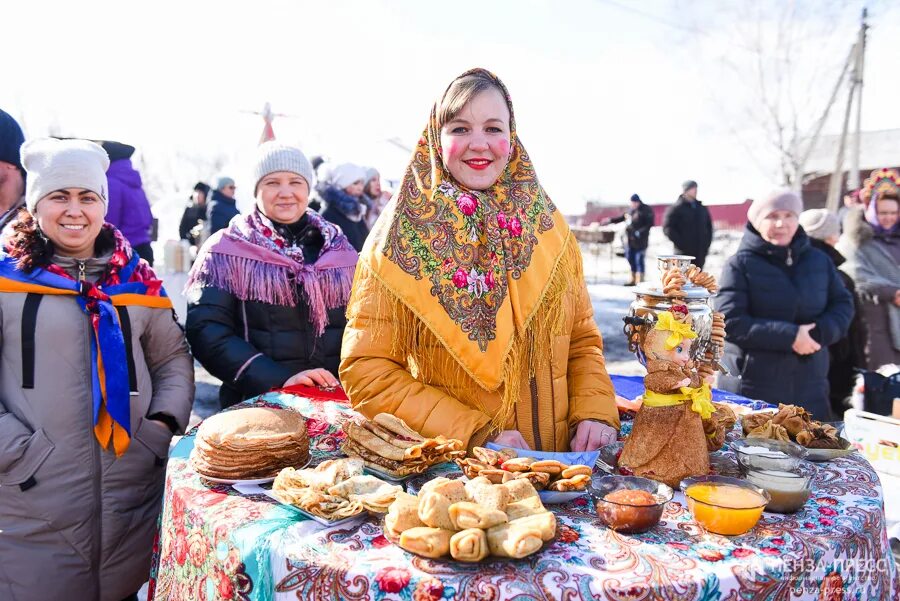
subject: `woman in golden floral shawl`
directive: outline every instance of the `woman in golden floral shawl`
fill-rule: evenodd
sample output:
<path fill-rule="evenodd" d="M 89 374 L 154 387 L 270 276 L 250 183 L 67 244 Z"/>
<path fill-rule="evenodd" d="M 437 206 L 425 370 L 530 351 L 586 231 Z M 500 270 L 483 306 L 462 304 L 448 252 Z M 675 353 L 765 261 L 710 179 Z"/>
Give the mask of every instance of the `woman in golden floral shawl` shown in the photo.
<path fill-rule="evenodd" d="M 382 412 L 392 413 L 426 436 L 441 434 L 463 440 L 470 447 L 492 440 L 502 445 L 557 451 L 593 449 L 613 441 L 619 424 L 612 385 L 603 363 L 602 344 L 585 284 L 579 247 L 561 215 L 538 182 L 531 160 L 518 138 L 509 94 L 498 78 L 483 69 L 473 69 L 455 79 L 435 105 L 397 193 L 366 242 L 358 264 L 343 343 L 340 377 L 354 407 L 369 417 Z"/>

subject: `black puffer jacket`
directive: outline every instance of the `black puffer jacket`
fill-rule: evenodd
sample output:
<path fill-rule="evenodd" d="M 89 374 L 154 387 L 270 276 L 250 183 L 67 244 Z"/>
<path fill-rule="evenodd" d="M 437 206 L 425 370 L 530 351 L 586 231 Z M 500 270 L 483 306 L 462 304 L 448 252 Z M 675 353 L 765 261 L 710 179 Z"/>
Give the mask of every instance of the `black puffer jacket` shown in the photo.
<path fill-rule="evenodd" d="M 369 230 L 365 222 L 364 205 L 357 199 L 333 186 L 324 186 L 320 192 L 325 203 L 325 207 L 321 214 L 328 221 L 340 227 L 353 247 L 359 252 L 369 234 Z"/>
<path fill-rule="evenodd" d="M 208 371 L 223 382 L 220 391 L 220 402 L 223 408 L 280 386 L 294 374 L 308 369 L 324 367 L 337 377 L 342 337 L 346 321 L 343 307 L 329 311 L 325 332 L 317 338 L 309 318 L 308 306 L 301 301 L 296 308 L 253 301 L 242 301 L 222 288 L 204 287 L 198 300 L 187 305 L 186 332 L 193 354 Z M 306 263 L 314 262 L 324 244 L 320 232 L 315 228 L 296 225 L 286 229 L 279 228 L 280 234 L 302 246 Z"/>
<path fill-rule="evenodd" d="M 649 242 L 649 233 L 655 222 L 655 216 L 652 208 L 641 202 L 637 208 L 631 210 L 627 215 L 630 215 L 630 222 L 626 228 L 627 241 L 629 249 L 638 250 L 647 250 Z M 609 223 L 620 223 L 626 220 L 626 215 L 611 219 Z"/>
<path fill-rule="evenodd" d="M 691 202 L 681 195 L 673 206 L 668 208 L 664 217 L 664 233 L 672 241 L 676 253 L 694 256 L 696 265 L 703 266 L 710 247 L 713 235 L 713 227 L 709 210 L 699 201 L 695 200 Z"/>
<path fill-rule="evenodd" d="M 866 367 L 865 353 L 866 335 L 866 328 L 860 308 L 861 303 L 853 281 L 847 274 L 839 270 L 838 274 L 842 282 L 853 298 L 854 315 L 846 335 L 833 344 L 829 346 L 830 363 L 829 374 L 831 408 L 837 417 L 842 415 L 847 406 L 847 400 L 851 394 L 858 370 Z M 825 242 L 811 237 L 810 241 L 813 247 L 822 251 L 831 259 L 836 268 L 840 267 L 846 260 L 840 252 Z"/>
<path fill-rule="evenodd" d="M 827 347 L 844 337 L 853 315 L 853 301 L 828 256 L 812 247 L 805 232 L 800 228 L 789 246 L 781 247 L 766 242 L 749 223 L 737 254 L 730 258 L 723 271 L 716 306 L 726 316 L 726 367 L 741 378 L 720 378 L 719 386 L 749 397 L 773 403 L 783 402 L 803 406 L 818 419 L 830 418 L 828 373 L 829 359 Z M 817 325 L 809 334 L 823 347 L 817 353 L 803 356 L 795 354 L 792 349 L 799 325 L 811 323 Z"/>

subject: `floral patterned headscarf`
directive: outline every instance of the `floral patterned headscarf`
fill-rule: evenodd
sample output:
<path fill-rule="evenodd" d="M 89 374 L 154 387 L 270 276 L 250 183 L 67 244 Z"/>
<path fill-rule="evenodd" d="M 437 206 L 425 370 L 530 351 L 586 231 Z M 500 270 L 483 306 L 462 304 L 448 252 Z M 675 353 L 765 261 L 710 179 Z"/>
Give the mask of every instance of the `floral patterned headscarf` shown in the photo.
<path fill-rule="evenodd" d="M 516 133 L 511 100 L 505 86 L 492 74 L 479 68 L 460 75 L 486 74 L 503 93 L 510 111 L 510 161 L 495 185 L 483 191 L 469 190 L 454 180 L 442 161 L 437 113 L 440 100 L 433 107 L 428 124 L 417 145 L 398 192 L 379 221 L 361 259 L 403 304 L 412 310 L 424 322 L 465 370 L 485 389 L 495 390 L 501 382 L 501 367 L 511 347 L 515 333 L 523 334 L 541 302 L 555 267 L 563 253 L 569 228 L 539 183 L 532 162 Z"/>

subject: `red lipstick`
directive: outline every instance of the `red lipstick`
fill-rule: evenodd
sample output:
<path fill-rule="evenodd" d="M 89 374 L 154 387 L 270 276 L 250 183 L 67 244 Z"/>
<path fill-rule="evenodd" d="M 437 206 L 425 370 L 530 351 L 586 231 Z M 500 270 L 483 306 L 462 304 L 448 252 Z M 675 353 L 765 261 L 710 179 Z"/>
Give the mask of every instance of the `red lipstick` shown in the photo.
<path fill-rule="evenodd" d="M 487 168 L 491 165 L 492 161 L 488 159 L 478 158 L 473 159 L 465 160 L 463 162 L 468 166 L 473 169 L 478 170 L 483 170 Z"/>

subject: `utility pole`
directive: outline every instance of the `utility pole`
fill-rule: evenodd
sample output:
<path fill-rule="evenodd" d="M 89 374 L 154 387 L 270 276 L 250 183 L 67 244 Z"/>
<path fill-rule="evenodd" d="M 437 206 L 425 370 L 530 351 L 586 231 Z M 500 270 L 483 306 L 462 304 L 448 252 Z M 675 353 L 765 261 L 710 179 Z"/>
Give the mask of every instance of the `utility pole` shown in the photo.
<path fill-rule="evenodd" d="M 848 179 L 848 189 L 852 190 L 860 188 L 860 162 L 862 99 L 864 72 L 864 64 L 867 27 L 867 8 L 863 7 L 862 16 L 858 42 L 859 50 L 854 73 L 854 78 L 856 82 L 856 127 L 850 173 Z"/>
<path fill-rule="evenodd" d="M 853 48 L 853 70 L 849 81 L 850 85 L 835 166 L 830 178 L 826 207 L 831 212 L 836 213 L 840 207 L 843 184 L 844 160 L 848 131 L 854 100 L 857 104 L 857 119 L 851 170 L 848 183 L 849 188 L 859 188 L 859 159 L 860 145 L 862 73 L 864 61 L 864 46 L 867 26 L 866 22 L 867 10 L 864 9 L 858 38 Z"/>

